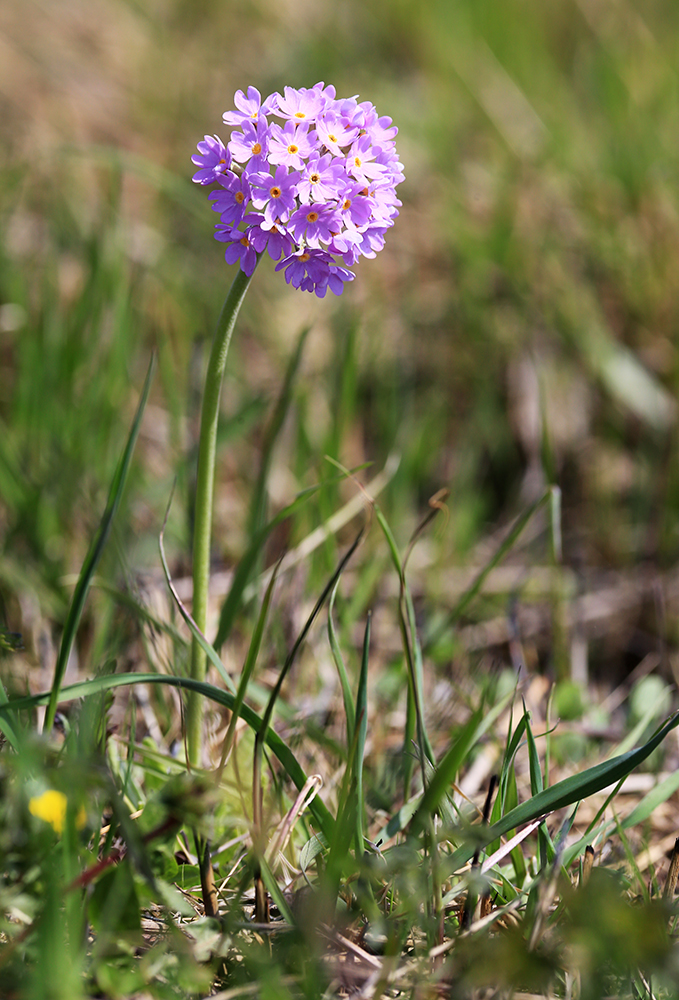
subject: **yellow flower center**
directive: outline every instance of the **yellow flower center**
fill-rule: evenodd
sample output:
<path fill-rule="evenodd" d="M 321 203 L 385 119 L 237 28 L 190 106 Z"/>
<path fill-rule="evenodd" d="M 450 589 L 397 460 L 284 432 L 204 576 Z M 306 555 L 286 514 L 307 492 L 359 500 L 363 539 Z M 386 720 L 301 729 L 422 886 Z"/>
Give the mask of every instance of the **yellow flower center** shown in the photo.
<path fill-rule="evenodd" d="M 253 144 L 252 149 L 252 153 L 253 155 L 257 155 L 261 154 L 262 150 L 262 145 L 258 142 L 257 142 Z"/>
<path fill-rule="evenodd" d="M 362 162 L 359 156 L 355 157 L 354 162 L 355 166 L 360 168 L 362 163 Z"/>
<path fill-rule="evenodd" d="M 295 144 L 292 144 L 288 145 L 287 150 L 289 154 L 294 155 L 298 153 L 299 147 Z"/>
<path fill-rule="evenodd" d="M 245 246 L 243 247 L 248 247 L 249 244 L 246 236 L 243 236 L 240 240 L 241 245 Z"/>
<path fill-rule="evenodd" d="M 309 179 L 311 184 L 315 184 L 319 182 L 320 180 L 320 174 L 316 173 L 312 173 L 314 174 L 311 174 Z"/>
<path fill-rule="evenodd" d="M 307 216 L 308 223 L 314 223 L 318 220 L 319 216 L 318 212 L 314 211 L 310 211 Z"/>
<path fill-rule="evenodd" d="M 299 257 L 300 261 L 305 262 L 309 259 L 310 259 L 310 253 L 306 252 Z"/>
<path fill-rule="evenodd" d="M 338 141 L 337 140 L 336 136 L 332 134 L 328 134 L 328 138 L 331 142 L 335 143 Z"/>
<path fill-rule="evenodd" d="M 244 202 L 245 198 L 243 192 L 239 191 L 235 193 L 235 200 L 238 204 L 242 204 Z"/>
<path fill-rule="evenodd" d="M 270 194 L 272 198 L 278 198 L 282 195 L 282 191 L 279 187 L 273 186 L 271 189 Z"/>
<path fill-rule="evenodd" d="M 346 198 L 343 204 L 343 209 L 348 209 L 351 205 L 351 199 Z"/>
<path fill-rule="evenodd" d="M 304 119 L 306 116 L 304 112 L 298 111 L 299 112 L 295 113 L 294 117 L 298 119 Z"/>

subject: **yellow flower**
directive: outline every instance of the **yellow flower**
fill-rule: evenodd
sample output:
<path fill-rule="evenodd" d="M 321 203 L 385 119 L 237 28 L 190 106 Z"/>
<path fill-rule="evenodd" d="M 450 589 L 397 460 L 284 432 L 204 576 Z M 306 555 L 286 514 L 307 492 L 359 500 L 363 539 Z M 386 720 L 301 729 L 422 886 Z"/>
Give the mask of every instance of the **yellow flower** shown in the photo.
<path fill-rule="evenodd" d="M 40 795 L 29 800 L 29 810 L 31 814 L 49 823 L 58 835 L 62 833 L 67 807 L 67 797 L 62 793 L 53 789 L 49 789 Z M 82 805 L 76 817 L 76 828 L 82 829 L 86 821 L 86 812 Z"/>

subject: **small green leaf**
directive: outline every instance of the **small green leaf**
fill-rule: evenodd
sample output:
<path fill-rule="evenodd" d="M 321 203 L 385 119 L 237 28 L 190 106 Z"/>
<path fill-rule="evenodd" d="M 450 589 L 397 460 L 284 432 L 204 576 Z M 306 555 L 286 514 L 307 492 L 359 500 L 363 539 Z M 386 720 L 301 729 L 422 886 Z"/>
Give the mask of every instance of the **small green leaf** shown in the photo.
<path fill-rule="evenodd" d="M 89 919 L 94 929 L 100 933 L 119 934 L 141 931 L 140 907 L 129 862 L 123 862 L 106 870 L 96 883 L 89 901 L 88 911 Z"/>

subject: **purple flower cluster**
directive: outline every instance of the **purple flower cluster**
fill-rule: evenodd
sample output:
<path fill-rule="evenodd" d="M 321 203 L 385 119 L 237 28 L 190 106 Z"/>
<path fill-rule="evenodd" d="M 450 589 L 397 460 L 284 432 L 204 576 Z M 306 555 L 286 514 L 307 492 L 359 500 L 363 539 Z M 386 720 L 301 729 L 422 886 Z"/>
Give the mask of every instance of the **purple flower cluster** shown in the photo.
<path fill-rule="evenodd" d="M 210 195 L 213 210 L 221 215 L 214 238 L 226 244 L 226 262 L 236 263 L 251 276 L 259 254 L 267 250 L 291 286 L 325 296 L 328 287 L 337 295 L 355 275 L 348 269 L 363 255 L 373 258 L 384 245 L 384 234 L 393 225 L 400 203 L 394 189 L 405 177 L 393 142 L 397 131 L 388 117 L 379 117 L 373 105 L 353 98 L 337 100 L 334 87 L 320 83 L 309 89 L 284 87 L 284 94 L 274 93 L 262 101 L 259 91 L 252 86 L 235 94 L 236 111 L 224 113 L 223 121 L 234 129 L 226 146 L 217 136 L 205 136 L 192 160 L 199 168 L 192 180 L 202 185 L 219 184 Z"/>

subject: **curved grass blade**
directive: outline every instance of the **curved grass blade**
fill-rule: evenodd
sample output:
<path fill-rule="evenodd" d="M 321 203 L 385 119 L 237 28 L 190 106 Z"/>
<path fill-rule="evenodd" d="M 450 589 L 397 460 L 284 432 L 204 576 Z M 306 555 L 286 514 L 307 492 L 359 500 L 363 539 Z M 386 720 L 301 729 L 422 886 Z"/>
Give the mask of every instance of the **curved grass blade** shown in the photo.
<path fill-rule="evenodd" d="M 339 577 L 329 597 L 328 612 L 328 638 L 331 651 L 338 674 L 342 691 L 347 732 L 347 747 L 352 745 L 356 711 L 346 669 L 337 637 L 333 620 L 333 612 L 335 600 L 339 584 Z"/>
<path fill-rule="evenodd" d="M 483 713 L 479 708 L 471 717 L 459 733 L 456 739 L 434 770 L 429 780 L 424 794 L 410 825 L 411 836 L 417 836 L 425 829 L 435 811 L 439 808 L 440 802 L 450 789 L 459 769 L 475 740 Z"/>
<path fill-rule="evenodd" d="M 242 669 L 231 718 L 224 741 L 218 772 L 220 776 L 231 753 L 237 723 L 251 677 L 253 673 L 259 651 L 274 587 L 280 565 L 280 560 L 276 566 L 270 580 L 252 637 L 245 663 Z"/>
<path fill-rule="evenodd" d="M 128 673 L 116 675 L 106 675 L 65 687 L 61 693 L 63 701 L 85 698 L 113 688 L 138 684 L 162 684 L 195 692 L 233 711 L 236 696 L 209 683 L 169 675 Z M 291 750 L 272 728 L 265 728 L 263 740 L 280 762 L 289 777 L 300 791 L 309 779 Z M 50 691 L 42 694 L 15 699 L 0 705 L 0 718 L 11 718 L 13 713 L 45 704 L 49 701 Z M 309 809 L 323 834 L 330 840 L 334 831 L 334 820 L 324 803 L 317 795 L 309 805 Z M 240 715 L 255 733 L 261 733 L 264 727 L 262 718 L 247 705 L 243 703 Z"/>
<path fill-rule="evenodd" d="M 4 734 L 15 752 L 19 750 L 19 739 L 15 730 L 15 727 L 9 718 L 0 719 L 0 729 Z M 0 705 L 8 705 L 9 701 L 4 686 L 0 680 Z"/>
<path fill-rule="evenodd" d="M 69 656 L 76 634 L 92 579 L 105 547 L 121 498 L 126 481 L 148 396 L 155 366 L 155 358 L 152 356 L 131 430 L 124 450 L 120 459 L 111 484 L 107 506 L 80 573 L 66 619 L 56 663 L 53 681 L 44 721 L 44 732 L 51 731 L 54 721 L 61 687 Z"/>
<path fill-rule="evenodd" d="M 295 513 L 298 508 L 315 492 L 322 487 L 319 484 L 301 493 L 254 535 L 249 547 L 238 564 L 229 592 L 222 606 L 214 646 L 215 650 L 219 650 L 230 634 L 236 616 L 244 598 L 244 594 L 251 577 L 254 573 L 262 547 L 270 533 L 280 524 Z"/>
<path fill-rule="evenodd" d="M 307 326 L 300 333 L 295 348 L 288 364 L 281 389 L 265 433 L 261 451 L 261 461 L 259 473 L 251 504 L 248 535 L 251 542 L 266 522 L 267 494 L 267 487 L 273 451 L 292 401 L 294 382 L 300 366 L 304 345 L 312 326 Z"/>
<path fill-rule="evenodd" d="M 333 575 L 321 594 L 285 661 L 268 701 L 262 720 L 261 728 L 257 732 L 255 741 L 253 775 L 253 815 L 255 830 L 260 829 L 261 809 L 261 782 L 262 734 L 268 732 L 275 705 L 278 699 L 282 685 L 293 663 L 300 648 L 320 611 L 346 566 L 362 540 L 365 528 L 361 528 L 353 543 L 340 561 Z"/>
<path fill-rule="evenodd" d="M 422 652 L 417 633 L 414 608 L 405 573 L 406 562 L 416 537 L 434 515 L 431 511 L 424 523 L 415 533 L 406 554 L 406 558 L 402 561 L 393 534 L 379 506 L 373 501 L 374 513 L 387 542 L 395 568 L 399 577 L 399 622 L 403 648 L 408 670 L 409 683 L 406 724 L 404 736 L 404 750 L 409 748 L 416 729 L 417 737 L 418 755 L 421 768 L 423 788 L 427 786 L 426 766 L 424 762 L 428 759 L 431 764 L 435 764 L 435 756 L 426 729 L 422 707 L 423 701 L 423 675 Z M 413 757 L 409 754 L 404 752 L 404 798 L 408 796 L 412 775 Z"/>
<path fill-rule="evenodd" d="M 400 557 L 397 544 L 383 513 L 373 497 L 368 495 L 359 482 L 358 487 L 368 500 L 387 542 L 394 566 L 398 574 L 400 586 L 399 605 L 399 620 L 403 647 L 408 669 L 409 683 L 406 726 L 404 736 L 404 798 L 408 797 L 413 767 L 413 758 L 408 752 L 416 728 L 417 734 L 418 754 L 420 761 L 423 785 L 426 785 L 425 757 L 433 764 L 435 757 L 427 733 L 422 710 L 423 694 L 423 673 L 421 649 L 417 635 L 414 610 L 405 574 L 405 565 L 416 538 L 437 512 L 432 510 L 412 538 L 404 562 Z M 327 456 L 328 460 L 347 475 L 352 474 L 333 458 Z"/>
<path fill-rule="evenodd" d="M 625 830 L 645 822 L 657 808 L 679 789 L 679 771 L 674 771 L 650 791 L 631 811 L 628 815 L 621 820 L 621 828 Z M 585 849 L 587 845 L 592 843 L 592 832 L 606 809 L 602 808 L 597 812 L 597 816 L 588 826 L 583 837 L 565 851 L 563 857 L 563 865 L 567 868 Z M 616 825 L 616 820 L 611 820 L 603 825 L 598 836 L 602 839 L 606 838 L 610 830 L 614 829 Z M 603 805 L 607 807 L 610 803 L 610 796 Z M 616 789 L 620 787 L 620 782 Z"/>
<path fill-rule="evenodd" d="M 210 661 L 216 668 L 222 679 L 232 693 L 236 695 L 236 689 L 234 683 L 222 663 L 216 651 L 207 639 L 185 607 L 178 594 L 172 581 L 164 550 L 164 533 L 172 499 L 171 495 L 159 537 L 159 550 L 162 565 L 168 587 L 183 618 L 197 642 Z"/>
<path fill-rule="evenodd" d="M 456 623 L 473 599 L 477 596 L 490 572 L 501 562 L 511 549 L 528 524 L 541 508 L 548 504 L 554 504 L 553 495 L 558 488 L 552 486 L 518 518 L 511 530 L 465 592 L 461 596 L 456 605 L 441 624 L 428 639 L 428 646 L 435 645 L 446 630 Z"/>
<path fill-rule="evenodd" d="M 369 611 L 367 619 L 364 637 L 362 659 L 356 701 L 356 746 L 353 770 L 355 781 L 356 811 L 355 809 L 356 849 L 357 862 L 362 858 L 364 847 L 363 816 L 364 809 L 363 786 L 363 766 L 367 728 L 367 721 L 368 707 L 367 703 L 369 652 L 371 629 L 371 614 Z"/>

